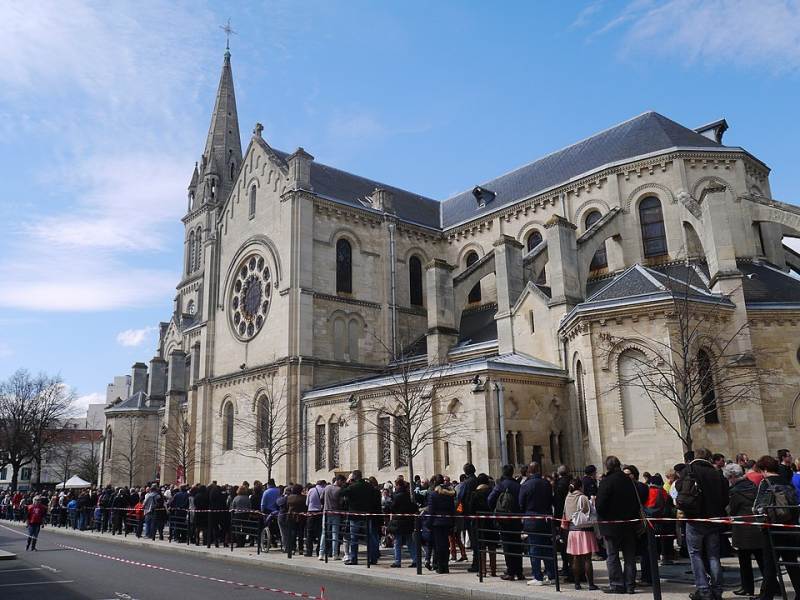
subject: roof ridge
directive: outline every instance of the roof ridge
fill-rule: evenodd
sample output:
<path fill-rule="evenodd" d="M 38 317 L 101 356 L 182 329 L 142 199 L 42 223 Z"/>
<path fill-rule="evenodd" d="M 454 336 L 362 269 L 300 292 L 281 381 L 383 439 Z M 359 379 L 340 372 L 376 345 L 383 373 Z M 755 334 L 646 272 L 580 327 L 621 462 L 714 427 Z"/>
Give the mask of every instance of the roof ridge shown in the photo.
<path fill-rule="evenodd" d="M 651 114 L 660 115 L 655 111 L 649 110 L 622 121 L 562 147 L 558 149 L 542 155 L 535 159 L 517 167 L 511 169 L 479 185 L 486 186 L 492 182 L 512 174 L 518 171 L 582 143 L 599 136 L 624 125 Z M 464 193 L 470 192 L 472 188 L 468 188 L 440 201 L 443 203 Z"/>

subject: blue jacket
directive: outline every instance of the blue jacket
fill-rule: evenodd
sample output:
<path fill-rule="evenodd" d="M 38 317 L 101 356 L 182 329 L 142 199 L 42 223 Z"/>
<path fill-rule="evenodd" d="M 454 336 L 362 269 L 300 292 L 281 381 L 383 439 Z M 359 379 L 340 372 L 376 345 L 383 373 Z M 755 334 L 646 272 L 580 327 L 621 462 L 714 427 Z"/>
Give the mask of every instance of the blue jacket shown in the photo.
<path fill-rule="evenodd" d="M 519 503 L 521 510 L 528 514 L 553 515 L 553 491 L 550 482 L 537 473 L 523 483 L 520 488 L 519 499 Z"/>
<path fill-rule="evenodd" d="M 513 508 L 512 512 L 516 513 L 520 512 L 519 502 L 518 501 L 520 493 L 520 484 L 513 478 L 502 477 L 501 479 L 497 481 L 494 487 L 487 498 L 487 502 L 491 510 L 494 510 L 500 494 L 506 490 L 510 492 L 513 498 Z"/>
<path fill-rule="evenodd" d="M 260 510 L 265 513 L 271 513 L 278 510 L 277 500 L 281 495 L 280 489 L 277 487 L 269 487 L 263 492 L 260 505 Z"/>

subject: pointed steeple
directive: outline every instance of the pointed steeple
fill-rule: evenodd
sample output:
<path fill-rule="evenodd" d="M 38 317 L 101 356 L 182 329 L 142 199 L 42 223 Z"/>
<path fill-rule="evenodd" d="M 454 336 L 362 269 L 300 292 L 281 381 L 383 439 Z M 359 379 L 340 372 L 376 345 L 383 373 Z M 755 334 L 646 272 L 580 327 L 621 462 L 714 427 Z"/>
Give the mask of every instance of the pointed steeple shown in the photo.
<path fill-rule="evenodd" d="M 204 201 L 220 202 L 225 199 L 232 189 L 233 179 L 238 172 L 242 161 L 242 153 L 234 88 L 230 59 L 230 51 L 226 49 L 222 71 L 219 83 L 203 158 L 202 176 L 204 180 Z M 213 198 L 209 195 L 213 189 Z"/>

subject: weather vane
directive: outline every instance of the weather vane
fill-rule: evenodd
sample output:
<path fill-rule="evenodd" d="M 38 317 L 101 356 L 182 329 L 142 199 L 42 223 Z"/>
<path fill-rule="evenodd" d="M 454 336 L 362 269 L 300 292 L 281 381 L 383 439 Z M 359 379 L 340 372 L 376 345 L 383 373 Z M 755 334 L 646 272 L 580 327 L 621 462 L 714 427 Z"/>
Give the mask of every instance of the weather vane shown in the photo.
<path fill-rule="evenodd" d="M 231 34 L 236 35 L 237 33 L 232 29 L 231 24 L 230 18 L 228 18 L 226 25 L 220 27 L 226 34 L 226 50 L 230 50 L 229 46 L 230 38 Z"/>

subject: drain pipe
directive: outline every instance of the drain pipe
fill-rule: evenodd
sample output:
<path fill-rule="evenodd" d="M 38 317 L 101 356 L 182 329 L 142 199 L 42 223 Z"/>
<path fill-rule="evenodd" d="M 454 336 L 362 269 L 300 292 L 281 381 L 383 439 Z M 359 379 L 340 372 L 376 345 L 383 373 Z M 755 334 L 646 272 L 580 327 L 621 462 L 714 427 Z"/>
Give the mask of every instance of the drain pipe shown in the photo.
<path fill-rule="evenodd" d="M 395 360 L 397 356 L 397 328 L 396 305 L 396 272 L 395 241 L 394 234 L 396 226 L 394 222 L 388 222 L 390 253 L 390 264 L 391 308 L 391 323 L 392 359 Z"/>
<path fill-rule="evenodd" d="M 505 425 L 504 396 L 504 390 L 502 384 L 495 382 L 494 387 L 498 406 L 499 436 L 500 447 L 501 467 L 508 464 L 508 449 L 506 444 Z"/>

